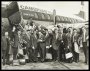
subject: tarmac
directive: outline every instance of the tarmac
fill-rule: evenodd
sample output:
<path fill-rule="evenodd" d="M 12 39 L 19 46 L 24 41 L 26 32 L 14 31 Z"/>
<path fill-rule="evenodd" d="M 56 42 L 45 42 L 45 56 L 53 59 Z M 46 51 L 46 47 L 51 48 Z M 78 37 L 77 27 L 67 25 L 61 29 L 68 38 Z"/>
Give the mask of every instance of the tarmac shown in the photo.
<path fill-rule="evenodd" d="M 72 62 L 74 63 L 67 63 L 63 62 L 59 63 L 58 61 L 52 62 L 54 61 L 46 62 L 42 62 L 44 63 L 39 62 L 35 63 L 28 63 L 24 65 L 15 66 L 7 65 L 3 66 L 2 64 L 2 70 L 88 70 L 89 68 L 89 64 L 86 64 L 84 63 L 85 59 L 84 54 L 81 50 L 80 55 L 80 61 L 78 63 Z M 63 64 L 63 65 L 62 66 L 62 64 Z M 66 67 L 65 68 L 65 66 L 66 66 Z"/>

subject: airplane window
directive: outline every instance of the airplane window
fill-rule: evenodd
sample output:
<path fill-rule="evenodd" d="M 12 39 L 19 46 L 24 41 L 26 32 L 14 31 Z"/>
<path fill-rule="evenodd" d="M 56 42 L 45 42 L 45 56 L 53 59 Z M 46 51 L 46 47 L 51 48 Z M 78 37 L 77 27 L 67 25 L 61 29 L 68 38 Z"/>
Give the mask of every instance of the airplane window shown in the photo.
<path fill-rule="evenodd" d="M 44 14 L 46 19 L 49 20 L 50 20 L 50 16 L 48 14 Z"/>
<path fill-rule="evenodd" d="M 71 18 L 69 18 L 70 22 L 72 22 Z"/>
<path fill-rule="evenodd" d="M 76 19 L 74 19 L 75 24 L 76 23 Z"/>
<path fill-rule="evenodd" d="M 82 20 L 79 20 L 79 24 L 81 21 Z"/>
<path fill-rule="evenodd" d="M 71 18 L 72 23 L 73 23 L 73 19 Z"/>
<path fill-rule="evenodd" d="M 53 15 L 50 15 L 50 20 L 53 20 Z"/>
<path fill-rule="evenodd" d="M 61 22 L 61 17 L 59 15 L 59 19 Z"/>
<path fill-rule="evenodd" d="M 72 20 L 74 24 L 74 19 L 72 19 Z"/>
<path fill-rule="evenodd" d="M 66 21 L 68 21 L 68 18 L 66 16 Z"/>
<path fill-rule="evenodd" d="M 64 21 L 66 21 L 66 17 L 64 17 Z"/>
<path fill-rule="evenodd" d="M 49 20 L 50 20 L 50 15 L 47 15 Z"/>
<path fill-rule="evenodd" d="M 38 18 L 38 16 L 36 12 L 35 14 L 35 18 Z"/>
<path fill-rule="evenodd" d="M 59 21 L 60 21 L 59 17 L 57 16 L 56 15 L 56 20 Z"/>
<path fill-rule="evenodd" d="M 76 18 L 76 23 L 78 23 L 78 20 Z"/>
<path fill-rule="evenodd" d="M 38 15 L 38 19 L 42 19 L 42 14 L 38 12 L 37 15 Z"/>
<path fill-rule="evenodd" d="M 72 23 L 74 23 L 74 19 L 72 17 Z"/>
<path fill-rule="evenodd" d="M 64 17 L 60 17 L 62 18 L 62 21 L 64 21 Z"/>
<path fill-rule="evenodd" d="M 45 19 L 45 17 L 43 13 L 42 14 L 42 19 Z"/>
<path fill-rule="evenodd" d="M 67 18 L 69 22 L 70 22 L 70 18 Z"/>

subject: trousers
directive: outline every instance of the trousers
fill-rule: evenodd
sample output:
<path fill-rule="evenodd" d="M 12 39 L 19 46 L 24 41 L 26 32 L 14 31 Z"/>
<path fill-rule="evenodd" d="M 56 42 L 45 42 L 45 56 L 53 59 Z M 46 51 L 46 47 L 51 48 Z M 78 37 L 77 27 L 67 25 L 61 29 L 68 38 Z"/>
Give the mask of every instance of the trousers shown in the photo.
<path fill-rule="evenodd" d="M 85 57 L 85 63 L 89 62 L 88 61 L 88 54 L 89 56 L 88 50 L 89 50 L 87 46 L 87 43 L 85 42 L 83 42 L 83 49 Z"/>

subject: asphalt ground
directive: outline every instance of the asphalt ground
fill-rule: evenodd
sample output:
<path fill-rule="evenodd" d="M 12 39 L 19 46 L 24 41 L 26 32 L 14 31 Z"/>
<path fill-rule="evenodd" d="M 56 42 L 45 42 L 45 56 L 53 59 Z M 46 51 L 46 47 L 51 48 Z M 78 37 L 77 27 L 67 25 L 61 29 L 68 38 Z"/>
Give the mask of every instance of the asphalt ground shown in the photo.
<path fill-rule="evenodd" d="M 82 51 L 80 54 L 80 59 L 78 63 L 72 62 L 74 63 L 68 63 L 55 61 L 51 61 L 40 63 L 42 62 L 32 63 L 27 63 L 24 65 L 15 66 L 9 65 L 5 65 L 4 67 L 1 63 L 2 67 L 2 70 L 85 70 L 89 69 L 89 65 L 84 63 L 84 58 L 85 60 L 84 54 Z"/>

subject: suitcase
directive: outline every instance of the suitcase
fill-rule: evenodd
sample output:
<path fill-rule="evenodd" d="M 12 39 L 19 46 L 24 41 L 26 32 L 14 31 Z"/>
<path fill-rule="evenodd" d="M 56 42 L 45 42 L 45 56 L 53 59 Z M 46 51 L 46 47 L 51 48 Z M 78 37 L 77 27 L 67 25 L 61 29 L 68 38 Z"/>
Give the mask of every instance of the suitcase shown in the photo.
<path fill-rule="evenodd" d="M 50 53 L 46 53 L 46 59 L 52 59 L 52 55 Z"/>
<path fill-rule="evenodd" d="M 13 64 L 14 66 L 18 66 L 19 65 L 19 61 L 17 60 L 13 60 Z"/>
<path fill-rule="evenodd" d="M 69 53 L 67 53 L 65 54 L 66 58 L 67 59 L 71 58 L 73 55 L 70 51 Z"/>
<path fill-rule="evenodd" d="M 69 49 L 70 48 L 66 48 L 65 51 L 65 55 L 66 59 L 68 59 L 72 57 L 73 57 L 73 55 Z"/>
<path fill-rule="evenodd" d="M 25 65 L 26 63 L 25 59 L 19 59 L 19 64 L 21 65 Z"/>

